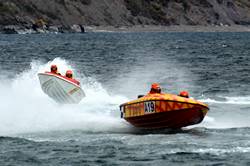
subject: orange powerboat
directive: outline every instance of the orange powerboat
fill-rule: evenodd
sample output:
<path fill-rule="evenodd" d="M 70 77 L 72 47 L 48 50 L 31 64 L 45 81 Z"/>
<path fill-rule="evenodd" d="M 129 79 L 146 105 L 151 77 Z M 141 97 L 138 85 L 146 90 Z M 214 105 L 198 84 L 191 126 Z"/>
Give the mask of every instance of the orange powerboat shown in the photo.
<path fill-rule="evenodd" d="M 176 129 L 183 127 L 200 123 L 203 120 L 209 109 L 207 105 L 203 103 L 193 99 L 179 96 L 172 94 L 154 93 L 156 94 L 149 94 L 132 101 L 120 105 L 121 117 L 123 118 L 134 126 L 139 128 L 146 129 L 161 129 L 165 128 Z"/>

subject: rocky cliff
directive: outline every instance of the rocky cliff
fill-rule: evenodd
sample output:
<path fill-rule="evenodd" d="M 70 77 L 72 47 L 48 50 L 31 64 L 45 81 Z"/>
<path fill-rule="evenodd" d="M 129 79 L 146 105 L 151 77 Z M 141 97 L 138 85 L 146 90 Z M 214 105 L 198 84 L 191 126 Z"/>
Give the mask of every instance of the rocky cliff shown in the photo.
<path fill-rule="evenodd" d="M 10 26 L 29 29 L 31 28 L 37 30 L 38 28 L 54 30 L 67 30 L 82 31 L 84 30 L 82 26 L 115 26 L 113 27 L 140 25 L 205 25 L 250 25 L 250 0 L 0 0 L 0 23 L 1 29 L 11 29 Z"/>

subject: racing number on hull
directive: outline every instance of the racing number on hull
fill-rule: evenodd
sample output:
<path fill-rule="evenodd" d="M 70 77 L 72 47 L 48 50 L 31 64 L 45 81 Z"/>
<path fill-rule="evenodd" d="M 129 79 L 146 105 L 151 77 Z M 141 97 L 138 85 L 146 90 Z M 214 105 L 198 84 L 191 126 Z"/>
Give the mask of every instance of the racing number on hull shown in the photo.
<path fill-rule="evenodd" d="M 155 101 L 151 101 L 149 102 L 144 102 L 144 112 L 147 113 L 154 113 L 155 111 Z"/>

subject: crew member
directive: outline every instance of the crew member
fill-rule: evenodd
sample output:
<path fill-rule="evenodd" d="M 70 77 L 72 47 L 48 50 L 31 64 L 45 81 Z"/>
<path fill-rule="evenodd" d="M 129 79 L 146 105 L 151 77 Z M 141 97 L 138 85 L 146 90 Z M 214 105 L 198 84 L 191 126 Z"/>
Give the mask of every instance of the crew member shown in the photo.
<path fill-rule="evenodd" d="M 72 70 L 67 70 L 65 76 L 66 77 L 78 85 L 80 85 L 80 82 L 77 80 L 73 78 L 73 74 Z"/>
<path fill-rule="evenodd" d="M 161 88 L 159 84 L 157 83 L 153 83 L 151 86 L 151 90 L 150 90 L 149 94 L 161 93 Z"/>
<path fill-rule="evenodd" d="M 68 78 L 73 79 L 73 74 L 72 70 L 67 70 L 65 76 Z"/>
<path fill-rule="evenodd" d="M 187 98 L 189 98 L 189 93 L 186 91 L 181 91 L 179 95 L 179 96 Z"/>
<path fill-rule="evenodd" d="M 51 73 L 61 75 L 57 70 L 57 66 L 55 65 L 51 65 Z"/>

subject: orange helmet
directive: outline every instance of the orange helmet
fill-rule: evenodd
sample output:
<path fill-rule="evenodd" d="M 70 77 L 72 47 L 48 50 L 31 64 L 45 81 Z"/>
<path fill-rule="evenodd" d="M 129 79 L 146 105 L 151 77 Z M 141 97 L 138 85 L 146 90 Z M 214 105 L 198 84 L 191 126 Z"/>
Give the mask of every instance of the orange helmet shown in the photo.
<path fill-rule="evenodd" d="M 161 93 L 161 89 L 159 84 L 157 83 L 153 83 L 151 86 L 150 94 L 151 93 Z"/>
<path fill-rule="evenodd" d="M 73 74 L 72 70 L 67 70 L 65 76 L 69 78 L 73 78 Z"/>
<path fill-rule="evenodd" d="M 181 91 L 179 95 L 179 96 L 183 97 L 187 97 L 188 98 L 189 97 L 189 93 L 186 91 Z"/>
<path fill-rule="evenodd" d="M 151 89 L 159 89 L 160 87 L 161 86 L 157 83 L 153 83 L 151 86 Z"/>
<path fill-rule="evenodd" d="M 51 65 L 51 72 L 57 72 L 57 65 Z"/>

